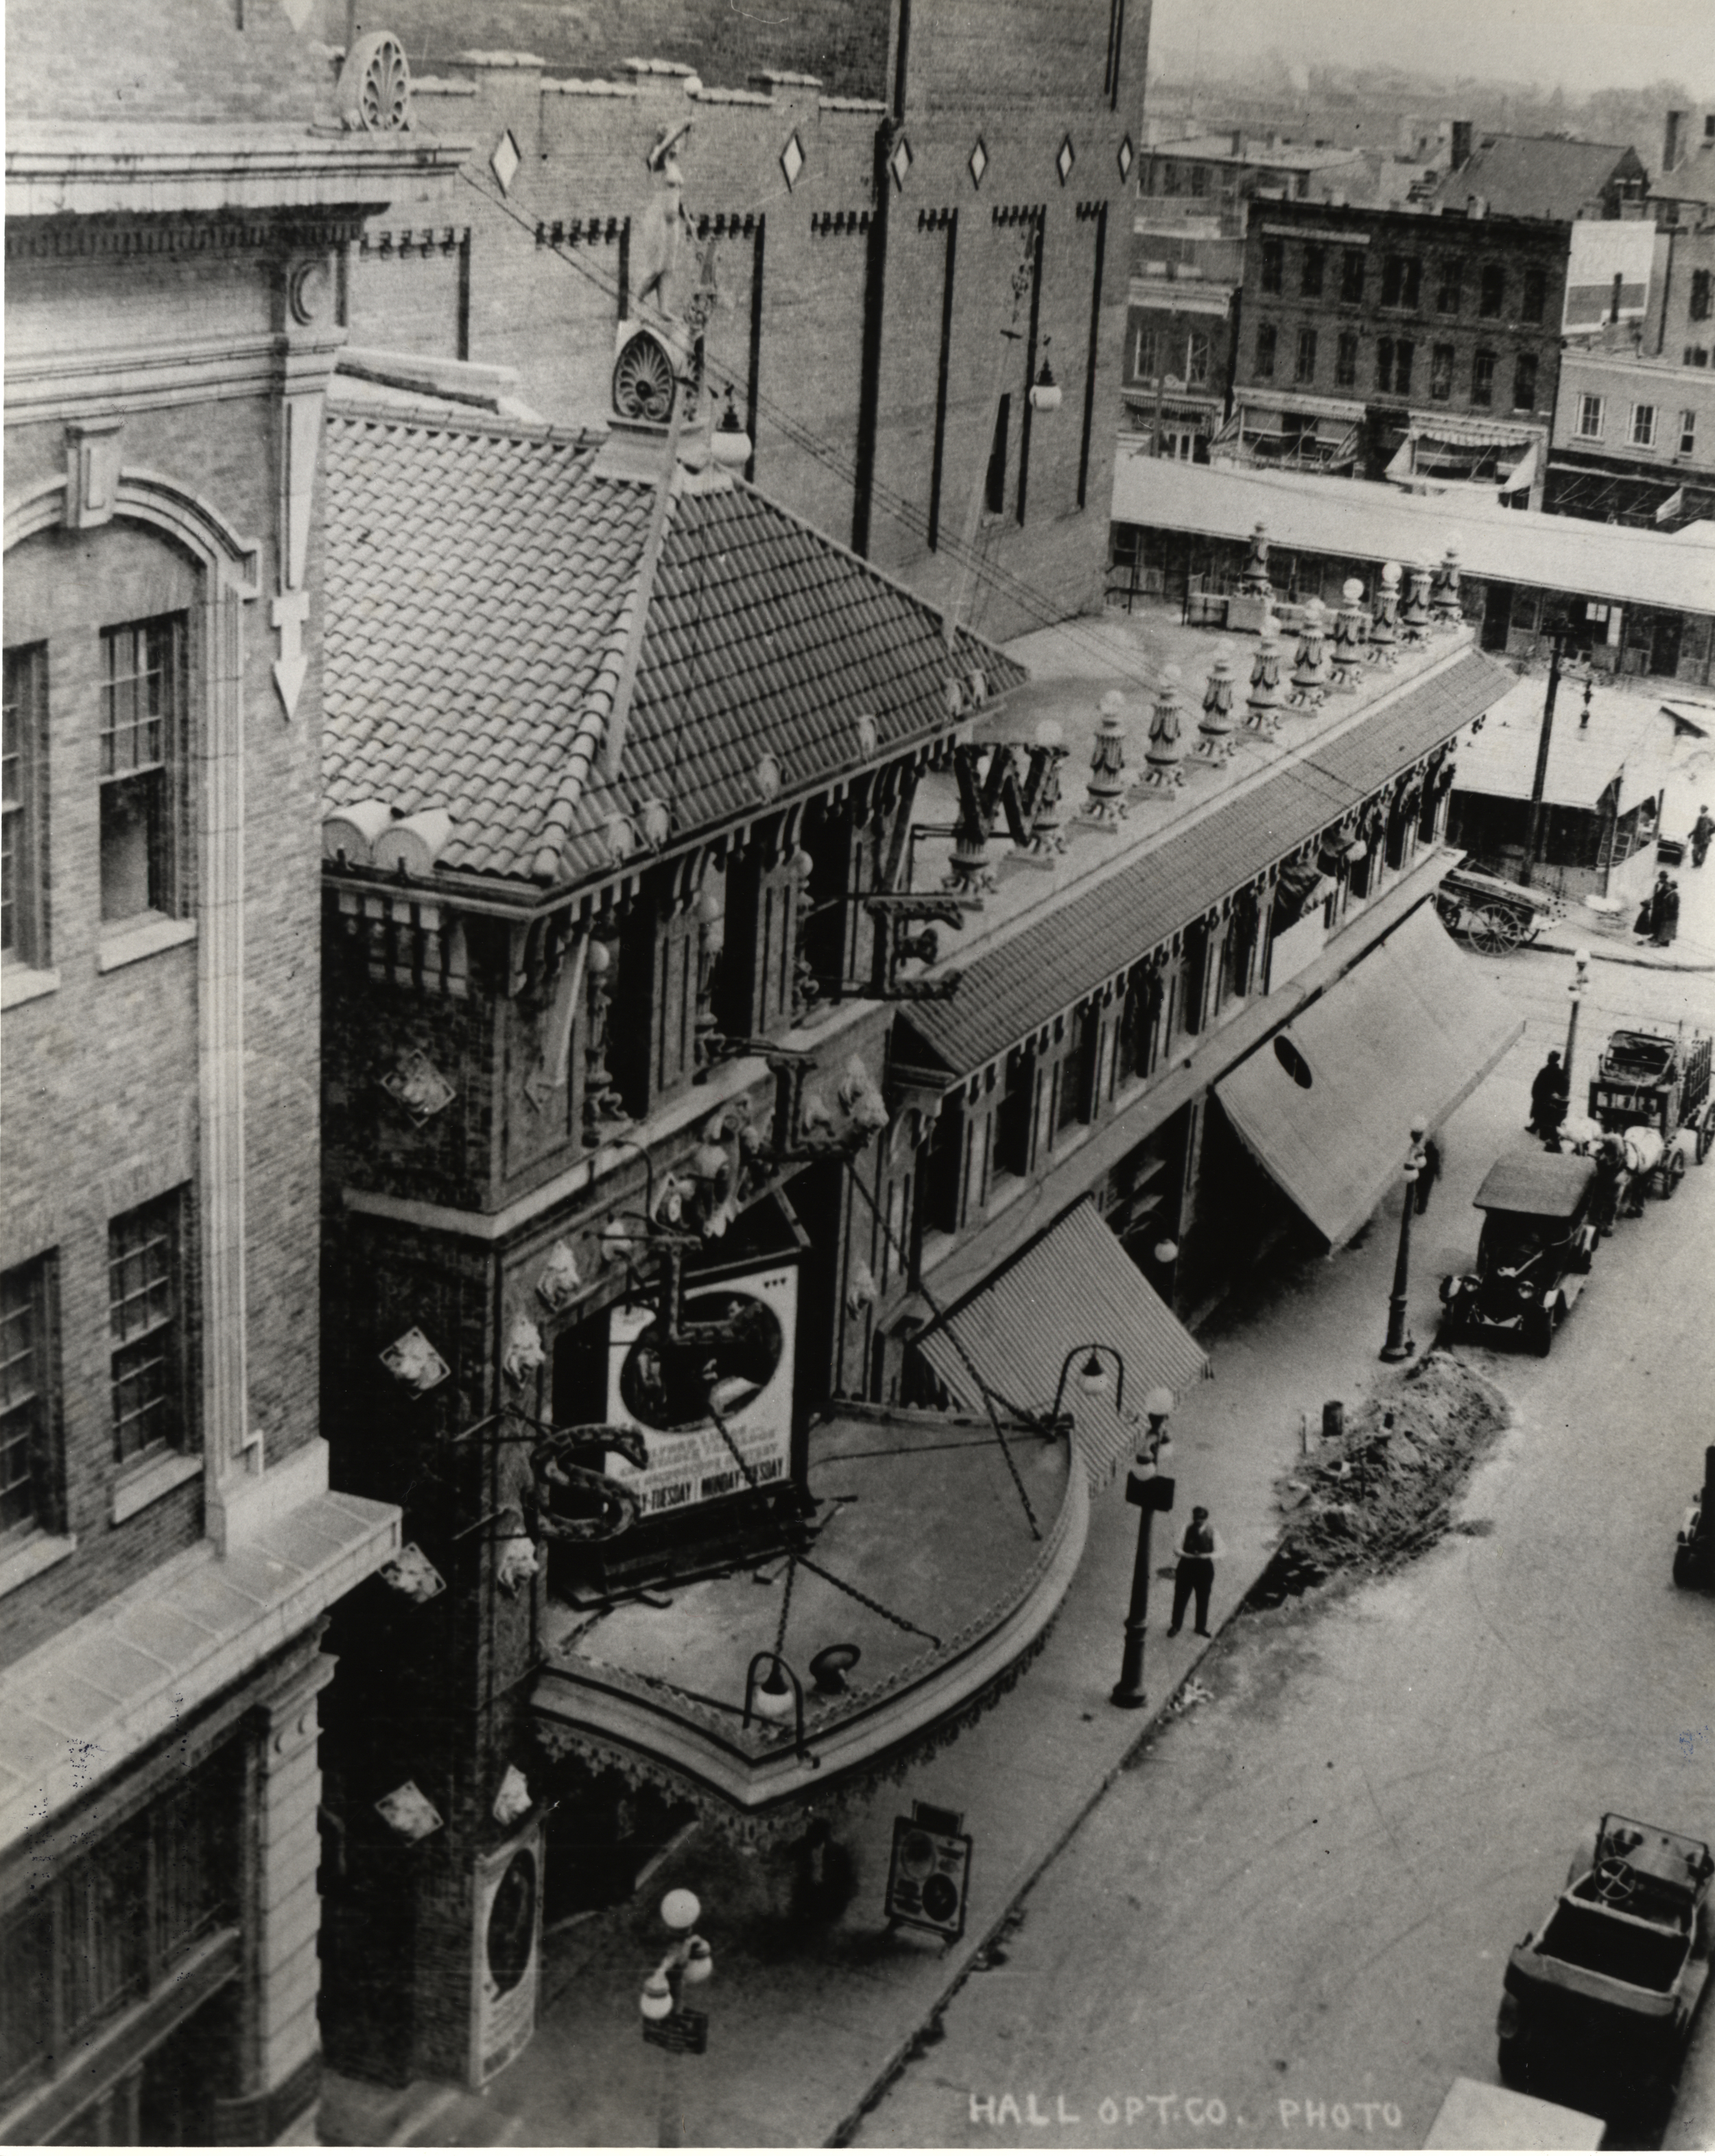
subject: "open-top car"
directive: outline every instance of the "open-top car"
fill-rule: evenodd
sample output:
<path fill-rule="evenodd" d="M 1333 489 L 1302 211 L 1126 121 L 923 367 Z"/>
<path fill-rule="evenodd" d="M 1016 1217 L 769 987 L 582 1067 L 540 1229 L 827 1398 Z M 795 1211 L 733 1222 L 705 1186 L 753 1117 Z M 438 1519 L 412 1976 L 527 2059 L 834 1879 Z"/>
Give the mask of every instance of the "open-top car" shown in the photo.
<path fill-rule="evenodd" d="M 1498 2061 L 1502 2076 L 1513 2086 L 1580 2087 L 1607 2083 L 1623 2103 L 1652 2104 L 1671 2090 L 1709 1974 L 1711 1944 L 1710 1884 L 1715 1861 L 1706 1842 L 1611 1814 L 1605 1815 L 1594 1840 L 1579 1852 L 1551 1911 L 1509 1956 L 1497 2023 Z"/>
<path fill-rule="evenodd" d="M 1473 1269 L 1447 1276 L 1440 1282 L 1444 1341 L 1479 1337 L 1486 1332 L 1513 1332 L 1538 1355 L 1548 1354 L 1555 1332 L 1581 1291 L 1592 1263 L 1599 1231 L 1591 1213 L 1597 1177 L 1594 1162 L 1576 1155 L 1531 1150 L 1503 1158 L 1491 1168 L 1473 1202 L 1486 1215 Z"/>

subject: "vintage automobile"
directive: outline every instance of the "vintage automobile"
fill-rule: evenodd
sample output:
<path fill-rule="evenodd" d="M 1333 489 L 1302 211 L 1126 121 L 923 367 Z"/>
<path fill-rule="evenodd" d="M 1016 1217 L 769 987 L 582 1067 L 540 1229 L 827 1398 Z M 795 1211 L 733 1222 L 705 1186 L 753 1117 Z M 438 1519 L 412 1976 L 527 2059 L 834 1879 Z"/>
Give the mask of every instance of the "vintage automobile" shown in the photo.
<path fill-rule="evenodd" d="M 1655 2104 L 1672 2088 L 1710 1969 L 1712 1914 L 1708 1893 L 1715 1859 L 1702 1841 L 1609 1813 L 1593 1841 L 1578 1853 L 1550 1912 L 1510 1953 L 1497 2020 L 1498 2061 L 1503 2079 L 1515 2087 L 1586 2090 L 1605 2084 L 1622 2107 Z"/>
<path fill-rule="evenodd" d="M 1677 1534 L 1672 1567 L 1674 1584 L 1683 1589 L 1715 1589 L 1715 1445 L 1706 1448 L 1704 1481 L 1702 1488 L 1695 1493 Z"/>
<path fill-rule="evenodd" d="M 1639 1159 L 1628 1163 L 1638 1193 L 1646 1187 L 1669 1199 L 1692 1160 L 1702 1163 L 1715 1140 L 1715 1101 L 1711 1101 L 1711 1036 L 1639 1026 L 1615 1031 L 1601 1050 L 1589 1093 L 1589 1114 L 1605 1131 L 1625 1137 Z M 1659 1139 L 1659 1146 L 1649 1142 L 1651 1132 Z"/>
<path fill-rule="evenodd" d="M 1481 1337 L 1486 1332 L 1516 1333 L 1538 1355 L 1547 1356 L 1558 1327 L 1582 1291 L 1599 1238 L 1592 1207 L 1598 1175 L 1594 1162 L 1575 1155 L 1530 1150 L 1503 1158 L 1491 1168 L 1473 1202 L 1486 1214 L 1473 1270 L 1446 1276 L 1440 1283 L 1443 1342 Z"/>

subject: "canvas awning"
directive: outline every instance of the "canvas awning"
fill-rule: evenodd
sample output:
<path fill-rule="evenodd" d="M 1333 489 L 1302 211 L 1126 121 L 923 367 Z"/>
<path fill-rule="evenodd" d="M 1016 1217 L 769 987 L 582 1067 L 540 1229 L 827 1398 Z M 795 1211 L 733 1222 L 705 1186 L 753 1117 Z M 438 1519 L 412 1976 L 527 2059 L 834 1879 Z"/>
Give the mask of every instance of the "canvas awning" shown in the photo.
<path fill-rule="evenodd" d="M 1358 966 L 1217 1084 L 1215 1092 L 1230 1119 L 1266 1171 L 1333 1246 L 1345 1243 L 1368 1219 L 1400 1173 L 1415 1114 L 1433 1132 L 1492 1070 L 1522 1031 L 1523 1022 L 1448 935 L 1430 906 L 1415 912 Z"/>
<path fill-rule="evenodd" d="M 980 1411 L 983 1399 L 970 1365 L 994 1394 L 1016 1408 L 1049 1413 L 1066 1357 L 1073 1349 L 1095 1342 L 1117 1350 L 1124 1363 L 1124 1403 L 1116 1383 L 1101 1396 L 1086 1394 L 1071 1376 L 1062 1405 L 1075 1414 L 1076 1439 L 1092 1487 L 1102 1487 L 1132 1451 L 1147 1392 L 1163 1384 L 1177 1392 L 1210 1373 L 1208 1357 L 1137 1268 L 1091 1203 L 1081 1204 L 914 1343 L 961 1406 Z"/>

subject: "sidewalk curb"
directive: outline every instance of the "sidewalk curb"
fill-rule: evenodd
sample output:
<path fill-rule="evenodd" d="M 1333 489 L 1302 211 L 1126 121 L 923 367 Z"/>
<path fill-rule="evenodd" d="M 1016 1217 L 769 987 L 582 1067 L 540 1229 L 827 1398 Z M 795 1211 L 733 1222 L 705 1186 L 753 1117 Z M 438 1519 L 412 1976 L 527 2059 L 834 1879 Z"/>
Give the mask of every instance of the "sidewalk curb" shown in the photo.
<path fill-rule="evenodd" d="M 1600 947 L 1597 940 L 1586 946 L 1576 946 L 1538 937 L 1528 947 L 1533 950 L 1571 957 L 1582 948 L 1590 958 L 1649 970 L 1660 970 L 1680 973 L 1715 973 L 1715 961 L 1692 961 L 1650 958 L 1633 951 L 1610 951 Z"/>
<path fill-rule="evenodd" d="M 976 1938 L 964 1945 L 961 1958 L 945 1987 L 888 2056 L 860 2097 L 820 2145 L 829 2148 L 846 2147 L 865 2119 L 910 2063 L 922 2040 L 934 2029 L 988 1948 L 1006 1931 L 1021 1902 L 1081 1828 L 1092 1810 L 1136 1757 L 1168 1712 L 1169 1706 L 1221 1640 L 1277 1555 L 1286 1530 L 1283 1525 L 1257 1572 L 1209 1640 L 1165 1696 L 1142 1717 L 1132 1741 L 1085 1791 L 1050 1843 L 1026 1862 L 1007 1894 L 999 1915 Z"/>

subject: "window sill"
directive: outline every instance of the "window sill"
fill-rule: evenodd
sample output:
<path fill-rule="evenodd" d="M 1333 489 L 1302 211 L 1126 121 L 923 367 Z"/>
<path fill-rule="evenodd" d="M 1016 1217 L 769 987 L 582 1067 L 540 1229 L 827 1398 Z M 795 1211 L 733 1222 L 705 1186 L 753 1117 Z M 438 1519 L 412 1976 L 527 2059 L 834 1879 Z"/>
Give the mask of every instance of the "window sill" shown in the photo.
<path fill-rule="evenodd" d="M 112 1524 L 117 1526 L 186 1482 L 202 1475 L 204 1465 L 200 1455 L 170 1453 L 128 1473 L 115 1485 L 110 1517 Z"/>
<path fill-rule="evenodd" d="M 195 921 L 149 916 L 104 932 L 98 952 L 98 972 L 107 973 L 194 940 L 198 932 Z"/>
<path fill-rule="evenodd" d="M 23 965 L 10 964 L 0 969 L 0 1009 L 8 1009 L 56 992 L 60 984 L 58 972 L 34 969 Z"/>
<path fill-rule="evenodd" d="M 14 1549 L 0 1555 L 0 1597 L 3 1597 L 69 1557 L 77 1547 L 76 1535 L 54 1536 L 40 1532 L 28 1537 Z"/>

